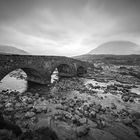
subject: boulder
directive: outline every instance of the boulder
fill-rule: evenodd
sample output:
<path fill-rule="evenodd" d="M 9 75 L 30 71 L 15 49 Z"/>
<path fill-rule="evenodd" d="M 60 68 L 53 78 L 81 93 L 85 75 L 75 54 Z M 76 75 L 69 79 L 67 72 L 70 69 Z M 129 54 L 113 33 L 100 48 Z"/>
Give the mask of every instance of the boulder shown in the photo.
<path fill-rule="evenodd" d="M 132 130 L 131 128 L 130 130 L 130 128 L 126 126 L 121 123 L 114 123 L 109 127 L 104 129 L 106 130 L 106 131 L 110 133 L 116 137 L 121 140 L 139 140 L 139 139 Z"/>
<path fill-rule="evenodd" d="M 28 112 L 25 114 L 25 118 L 31 118 L 36 115 L 35 114 L 34 112 Z"/>
<path fill-rule="evenodd" d="M 117 138 L 110 133 L 103 130 L 97 129 L 98 128 L 93 128 L 92 130 L 91 128 L 89 134 L 93 140 L 117 140 Z"/>

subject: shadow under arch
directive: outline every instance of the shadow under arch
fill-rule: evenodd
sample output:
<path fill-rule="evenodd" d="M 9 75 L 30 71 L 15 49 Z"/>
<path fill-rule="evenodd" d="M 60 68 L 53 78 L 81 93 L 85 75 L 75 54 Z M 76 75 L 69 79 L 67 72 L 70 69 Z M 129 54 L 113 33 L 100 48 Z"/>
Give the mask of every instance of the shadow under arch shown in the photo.
<path fill-rule="evenodd" d="M 83 75 L 87 73 L 87 71 L 83 66 L 79 66 L 77 69 L 77 75 L 78 77 L 82 77 Z"/>
<path fill-rule="evenodd" d="M 72 71 L 71 67 L 67 64 L 61 64 L 57 66 L 58 74 L 58 76 L 63 77 L 70 77 L 72 72 Z"/>
<path fill-rule="evenodd" d="M 64 64 L 59 64 L 53 67 L 55 68 L 52 69 L 51 78 L 51 83 L 53 83 L 53 81 L 58 81 L 59 79 L 64 78 L 68 78 L 73 76 L 73 71 L 72 67 L 68 64 L 62 63 Z M 54 77 L 54 80 L 53 79 Z"/>

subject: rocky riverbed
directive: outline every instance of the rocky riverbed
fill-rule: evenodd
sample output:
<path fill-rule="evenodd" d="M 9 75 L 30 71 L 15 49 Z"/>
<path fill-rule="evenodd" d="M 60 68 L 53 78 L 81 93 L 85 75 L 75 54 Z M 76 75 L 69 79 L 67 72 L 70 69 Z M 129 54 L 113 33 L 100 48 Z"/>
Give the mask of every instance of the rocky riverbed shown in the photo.
<path fill-rule="evenodd" d="M 56 137 L 47 139 L 74 140 L 140 140 L 140 94 L 139 90 L 140 80 L 136 77 L 129 74 L 131 73 L 123 74 L 119 67 L 109 66 L 111 67 L 99 67 L 93 71 L 89 70 L 88 74 L 83 78 L 77 78 L 59 79 L 61 80 L 48 88 L 50 89 L 46 91 L 46 94 L 44 89 L 39 90 L 45 92 L 41 94 L 37 91 L 31 92 L 27 91 L 22 93 L 17 91 L 11 91 L 5 90 L 0 93 L 0 109 L 3 113 L 4 118 L 19 126 L 23 132 L 22 136 L 17 138 L 13 136 L 13 139 L 17 139 L 35 140 L 35 136 L 34 133 L 39 133 L 39 129 L 46 133 L 51 130 L 44 130 L 49 127 Z M 11 132 L 3 132 L 3 129 L 0 133 L 3 137 L 8 137 L 7 134 L 8 133 L 10 139 L 12 139 Z M 25 134 L 29 133 L 33 135 L 32 138 Z M 45 136 L 44 139 L 38 138 L 38 140 L 44 140 Z"/>

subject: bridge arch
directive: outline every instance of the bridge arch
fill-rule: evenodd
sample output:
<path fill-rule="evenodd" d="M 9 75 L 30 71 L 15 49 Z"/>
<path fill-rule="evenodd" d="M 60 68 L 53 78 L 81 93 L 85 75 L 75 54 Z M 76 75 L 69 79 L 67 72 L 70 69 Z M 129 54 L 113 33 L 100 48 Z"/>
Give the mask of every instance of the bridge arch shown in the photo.
<path fill-rule="evenodd" d="M 86 72 L 87 74 L 87 69 L 86 71 L 85 67 L 81 66 L 78 66 L 77 69 L 77 76 L 80 77 L 84 75 Z"/>
<path fill-rule="evenodd" d="M 72 65 L 65 63 L 60 63 L 54 66 L 53 67 L 51 72 L 51 76 L 53 72 L 57 69 L 58 71 L 58 76 L 61 77 L 71 77 L 72 76 L 74 71 L 74 67 Z"/>
<path fill-rule="evenodd" d="M 49 83 L 47 78 L 46 78 L 41 74 L 40 70 L 37 69 L 33 67 L 24 66 L 26 67 L 18 66 L 16 67 L 9 67 L 9 69 L 4 70 L 3 68 L 3 70 L 0 74 L 0 81 L 7 75 L 12 72 L 18 69 L 19 69 L 23 70 L 26 74 L 27 75 L 27 79 L 25 80 L 32 82 L 43 84 Z"/>

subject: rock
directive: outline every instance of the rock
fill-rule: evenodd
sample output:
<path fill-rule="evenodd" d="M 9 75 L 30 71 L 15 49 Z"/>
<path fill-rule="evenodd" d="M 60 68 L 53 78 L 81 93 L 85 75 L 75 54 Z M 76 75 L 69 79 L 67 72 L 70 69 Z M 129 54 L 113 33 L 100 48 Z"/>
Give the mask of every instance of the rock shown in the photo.
<path fill-rule="evenodd" d="M 81 124 L 86 124 L 87 120 L 86 118 L 80 118 L 79 121 Z"/>
<path fill-rule="evenodd" d="M 101 122 L 102 127 L 105 127 L 106 125 L 106 123 L 103 119 Z"/>
<path fill-rule="evenodd" d="M 80 126 L 76 128 L 76 132 L 78 137 L 81 137 L 87 135 L 90 129 L 89 128 L 87 125 L 82 125 L 84 126 Z"/>
<path fill-rule="evenodd" d="M 92 118 L 96 118 L 96 112 L 94 111 L 93 110 L 90 114 L 91 119 Z"/>
<path fill-rule="evenodd" d="M 71 126 L 65 122 L 60 121 L 56 121 L 58 122 L 55 122 L 55 125 L 52 121 L 51 125 L 51 129 L 52 127 L 53 131 L 54 129 L 57 134 L 59 138 L 59 140 L 75 140 L 76 138 L 76 128 L 75 130 L 71 128 Z"/>
<path fill-rule="evenodd" d="M 131 112 L 132 117 L 135 119 L 140 119 L 140 113 L 138 112 Z"/>
<path fill-rule="evenodd" d="M 34 107 L 32 106 L 34 105 L 30 104 L 26 107 L 30 109 Z"/>
<path fill-rule="evenodd" d="M 35 130 L 36 129 L 44 127 L 50 127 L 51 123 L 51 121 L 52 121 L 50 117 L 47 118 L 47 116 L 44 120 L 44 118 L 39 119 L 38 121 L 34 126 Z"/>
<path fill-rule="evenodd" d="M 26 118 L 30 118 L 36 115 L 35 114 L 34 112 L 27 112 L 25 115 Z"/>
<path fill-rule="evenodd" d="M 39 98 L 39 94 L 37 92 L 35 95 L 35 98 Z"/>
<path fill-rule="evenodd" d="M 21 106 L 21 104 L 20 103 L 16 103 L 15 106 L 16 108 L 20 108 Z"/>
<path fill-rule="evenodd" d="M 126 95 L 122 97 L 122 99 L 125 103 L 126 102 L 129 100 L 129 96 Z"/>
<path fill-rule="evenodd" d="M 8 108 L 12 106 L 12 103 L 9 103 L 9 102 L 4 106 Z"/>
<path fill-rule="evenodd" d="M 27 96 L 23 96 L 22 98 L 22 102 L 27 102 L 28 98 Z"/>
<path fill-rule="evenodd" d="M 83 113 L 80 107 L 77 111 L 76 109 L 75 112 L 78 116 L 82 117 L 83 116 L 82 112 Z"/>
<path fill-rule="evenodd" d="M 83 106 L 83 111 L 88 111 L 89 107 L 89 104 L 85 103 Z"/>
<path fill-rule="evenodd" d="M 5 109 L 6 111 L 11 112 L 15 110 L 11 107 L 9 107 Z"/>
<path fill-rule="evenodd" d="M 96 128 L 92 128 L 94 129 L 90 129 L 89 136 L 94 140 L 117 140 L 117 138 L 110 133 L 103 130 L 98 129 Z"/>
<path fill-rule="evenodd" d="M 97 127 L 97 123 L 94 122 L 88 119 L 87 122 L 88 125 L 92 128 L 93 128 Z"/>
<path fill-rule="evenodd" d="M 43 111 L 47 111 L 48 107 L 46 106 L 48 106 L 48 102 L 46 101 L 38 101 L 40 102 L 34 105 L 34 108 L 37 113 L 41 113 Z"/>
<path fill-rule="evenodd" d="M 134 97 L 130 97 L 129 100 L 130 102 L 134 102 Z"/>
<path fill-rule="evenodd" d="M 74 120 L 79 121 L 80 117 L 81 116 L 75 115 L 74 114 L 73 120 L 76 121 Z"/>
<path fill-rule="evenodd" d="M 116 109 L 117 108 L 115 104 L 113 103 L 111 103 L 111 109 Z"/>
<path fill-rule="evenodd" d="M 32 98 L 28 98 L 27 102 L 30 104 L 34 102 L 33 101 Z"/>
<path fill-rule="evenodd" d="M 106 127 L 104 130 L 110 133 L 116 137 L 121 140 L 139 140 L 139 139 L 132 130 L 132 129 L 120 123 L 113 123 L 110 127 Z"/>
<path fill-rule="evenodd" d="M 94 106 L 93 110 L 98 113 L 101 109 L 103 107 L 99 104 Z"/>
<path fill-rule="evenodd" d="M 42 111 L 42 107 L 38 106 L 37 106 L 34 108 L 36 113 L 41 113 Z"/>
<path fill-rule="evenodd" d="M 89 117 L 89 112 L 88 111 L 84 111 L 84 115 L 85 117 Z"/>
<path fill-rule="evenodd" d="M 74 107 L 75 106 L 75 102 L 73 101 L 74 102 L 70 102 L 69 107 Z"/>
<path fill-rule="evenodd" d="M 127 125 L 132 123 L 133 122 L 132 119 L 128 118 L 123 119 L 121 121 L 125 124 Z"/>
<path fill-rule="evenodd" d="M 67 112 L 64 113 L 66 119 L 72 119 L 72 117 L 71 113 Z"/>
<path fill-rule="evenodd" d="M 57 104 L 56 107 L 56 109 L 64 110 L 64 105 L 60 104 Z"/>
<path fill-rule="evenodd" d="M 0 103 L 0 109 L 4 108 L 3 107 L 2 103 L 1 105 Z"/>

